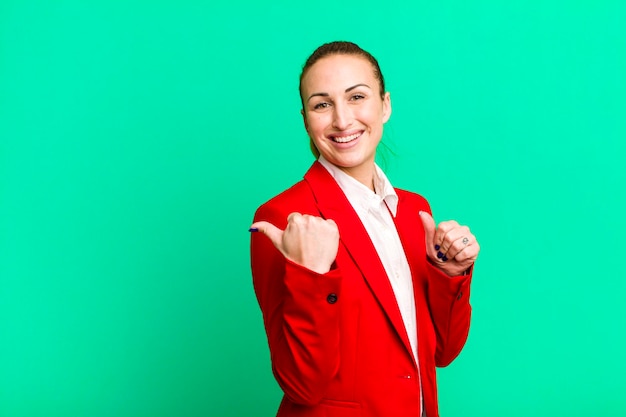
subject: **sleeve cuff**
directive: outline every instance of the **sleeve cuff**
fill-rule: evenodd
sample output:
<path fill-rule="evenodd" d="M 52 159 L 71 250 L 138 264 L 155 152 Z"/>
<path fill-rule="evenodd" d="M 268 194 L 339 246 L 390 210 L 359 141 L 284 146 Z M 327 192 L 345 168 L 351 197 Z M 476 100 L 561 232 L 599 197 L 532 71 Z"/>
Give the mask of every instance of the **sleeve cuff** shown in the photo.
<path fill-rule="evenodd" d="M 473 270 L 473 266 L 466 271 L 464 275 L 452 276 L 447 275 L 447 274 L 427 261 L 426 263 L 429 277 L 431 282 L 434 281 L 436 286 L 445 288 L 452 293 L 456 293 L 471 281 Z"/>

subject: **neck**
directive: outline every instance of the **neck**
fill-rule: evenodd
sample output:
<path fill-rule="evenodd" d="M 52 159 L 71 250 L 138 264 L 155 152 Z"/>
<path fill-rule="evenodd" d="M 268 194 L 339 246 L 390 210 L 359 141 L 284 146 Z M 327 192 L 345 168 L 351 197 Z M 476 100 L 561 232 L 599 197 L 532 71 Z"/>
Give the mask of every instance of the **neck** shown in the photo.
<path fill-rule="evenodd" d="M 338 167 L 347 174 L 355 179 L 367 187 L 375 193 L 374 182 L 374 177 L 375 167 L 372 162 L 371 166 L 359 167 L 354 167 L 350 168 Z"/>

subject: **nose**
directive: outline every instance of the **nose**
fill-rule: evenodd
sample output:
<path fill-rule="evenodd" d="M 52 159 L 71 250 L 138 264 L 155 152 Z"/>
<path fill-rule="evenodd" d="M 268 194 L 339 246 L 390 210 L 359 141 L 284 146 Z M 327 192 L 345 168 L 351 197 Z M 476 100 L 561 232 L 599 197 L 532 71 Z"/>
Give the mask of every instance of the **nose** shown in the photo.
<path fill-rule="evenodd" d="M 351 126 L 353 121 L 353 117 L 352 112 L 348 105 L 343 103 L 336 103 L 334 107 L 333 122 L 333 127 L 338 130 L 345 130 Z"/>

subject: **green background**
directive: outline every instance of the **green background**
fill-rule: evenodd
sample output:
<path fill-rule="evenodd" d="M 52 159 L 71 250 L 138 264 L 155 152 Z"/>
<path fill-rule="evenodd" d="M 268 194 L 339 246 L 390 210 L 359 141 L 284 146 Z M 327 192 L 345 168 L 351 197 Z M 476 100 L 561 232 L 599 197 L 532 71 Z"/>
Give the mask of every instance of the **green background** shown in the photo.
<path fill-rule="evenodd" d="M 383 138 L 397 155 L 388 154 L 386 169 L 394 185 L 418 192 L 430 199 L 437 220 L 454 218 L 471 226 L 482 246 L 473 286 L 473 324 L 467 345 L 455 363 L 439 372 L 442 416 L 622 416 L 626 414 L 626 285 L 624 281 L 626 93 L 626 2 L 612 1 L 267 2 L 121 1 L 5 1 L 0 2 L 0 417 L 75 416 L 273 416 L 281 394 L 272 377 L 261 317 L 250 283 L 247 227 L 257 206 L 301 178 L 312 161 L 299 112 L 297 80 L 302 63 L 318 44 L 340 38 L 355 41 L 378 57 L 392 96 L 393 114 Z"/>

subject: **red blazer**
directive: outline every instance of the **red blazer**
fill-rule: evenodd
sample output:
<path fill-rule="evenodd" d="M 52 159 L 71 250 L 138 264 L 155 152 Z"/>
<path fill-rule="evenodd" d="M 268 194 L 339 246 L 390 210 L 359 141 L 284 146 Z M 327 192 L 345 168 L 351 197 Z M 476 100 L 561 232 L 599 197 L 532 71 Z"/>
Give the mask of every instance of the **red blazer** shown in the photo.
<path fill-rule="evenodd" d="M 252 233 L 251 244 L 251 263 L 254 287 L 262 312 L 270 349 L 273 372 L 284 394 L 278 413 L 279 417 L 394 417 L 403 416 L 420 417 L 420 379 L 423 392 L 424 407 L 427 417 L 438 417 L 435 366 L 447 366 L 460 352 L 468 335 L 471 311 L 469 296 L 471 275 L 450 278 L 430 264 L 426 257 L 424 230 L 418 214 L 420 210 L 430 211 L 427 201 L 419 195 L 396 189 L 399 199 L 397 214 L 394 220 L 412 272 L 417 318 L 419 369 L 413 357 L 408 338 L 390 282 L 366 230 L 337 183 L 322 165 L 315 162 L 301 181 L 263 205 L 256 212 L 254 221 L 269 221 L 282 229 L 286 227 L 288 214 L 295 211 L 334 220 L 339 227 L 340 241 L 336 262 L 330 272 L 321 275 L 288 261 L 262 233 Z"/>

